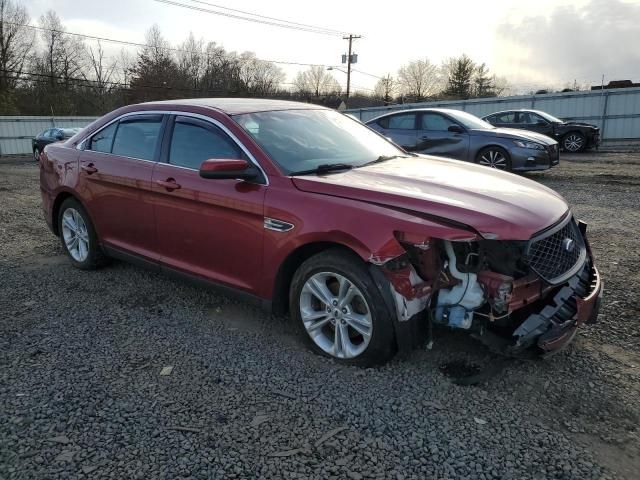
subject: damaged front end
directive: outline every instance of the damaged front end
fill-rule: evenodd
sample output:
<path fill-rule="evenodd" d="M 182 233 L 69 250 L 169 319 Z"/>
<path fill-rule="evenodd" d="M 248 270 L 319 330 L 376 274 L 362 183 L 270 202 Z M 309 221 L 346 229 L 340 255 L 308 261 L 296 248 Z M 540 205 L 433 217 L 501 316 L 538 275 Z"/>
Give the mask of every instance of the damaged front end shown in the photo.
<path fill-rule="evenodd" d="M 510 356 L 521 356 L 533 352 L 549 354 L 571 342 L 579 325 L 596 321 L 599 309 L 603 287 L 586 238 L 586 224 L 576 221 L 569 214 L 557 224 L 535 235 L 529 241 L 491 240 L 479 237 L 455 241 L 421 237 L 414 234 L 396 233 L 396 240 L 403 248 L 403 253 L 392 258 L 375 260 L 377 282 L 394 308 L 397 319 L 397 333 L 409 331 L 408 323 L 431 322 L 469 331 L 493 351 Z"/>

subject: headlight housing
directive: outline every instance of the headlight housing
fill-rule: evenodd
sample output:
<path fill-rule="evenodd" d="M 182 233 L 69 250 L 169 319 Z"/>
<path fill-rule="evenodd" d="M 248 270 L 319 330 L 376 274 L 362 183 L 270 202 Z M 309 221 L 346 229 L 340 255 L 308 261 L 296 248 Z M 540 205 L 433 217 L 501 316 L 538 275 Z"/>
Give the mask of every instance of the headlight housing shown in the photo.
<path fill-rule="evenodd" d="M 514 140 L 514 143 L 518 146 L 522 148 L 540 150 L 545 150 L 545 146 L 539 143 L 534 142 L 532 141 L 518 140 Z"/>

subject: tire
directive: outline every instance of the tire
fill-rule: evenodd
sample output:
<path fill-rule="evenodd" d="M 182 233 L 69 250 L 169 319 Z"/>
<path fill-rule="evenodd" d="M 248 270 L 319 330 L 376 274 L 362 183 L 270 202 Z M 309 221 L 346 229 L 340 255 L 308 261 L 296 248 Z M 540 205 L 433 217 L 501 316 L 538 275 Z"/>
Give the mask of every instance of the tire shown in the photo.
<path fill-rule="evenodd" d="M 74 267 L 84 270 L 91 270 L 96 269 L 108 263 L 108 259 L 101 249 L 94 227 L 88 214 L 81 204 L 74 198 L 67 198 L 62 204 L 59 211 L 58 220 L 58 230 L 63 248 Z M 84 244 L 85 248 L 81 248 Z"/>
<path fill-rule="evenodd" d="M 317 254 L 303 262 L 295 273 L 290 288 L 289 303 L 291 316 L 312 350 L 322 355 L 332 358 L 341 363 L 368 367 L 386 363 L 396 352 L 396 343 L 392 317 L 364 262 L 354 254 L 340 249 L 332 249 Z M 325 293 L 327 302 L 320 301 L 320 295 L 312 293 L 310 286 L 317 292 Z M 353 292 L 352 296 L 346 295 L 339 297 L 341 284 L 345 293 Z M 346 302 L 342 307 L 334 304 L 341 298 Z M 318 290 L 317 285 L 324 285 L 324 289 Z M 347 290 L 350 284 L 356 290 Z"/>
<path fill-rule="evenodd" d="M 497 146 L 490 146 L 484 148 L 479 151 L 476 157 L 476 163 L 485 166 L 499 170 L 511 172 L 512 166 L 510 156 L 506 150 Z"/>
<path fill-rule="evenodd" d="M 34 159 L 37 162 L 39 162 L 40 158 L 40 152 L 39 148 L 35 147 L 33 151 Z"/>
<path fill-rule="evenodd" d="M 582 133 L 577 131 L 566 133 L 562 139 L 562 146 L 565 151 L 571 153 L 576 153 L 581 152 L 585 149 L 586 145 L 586 138 Z"/>

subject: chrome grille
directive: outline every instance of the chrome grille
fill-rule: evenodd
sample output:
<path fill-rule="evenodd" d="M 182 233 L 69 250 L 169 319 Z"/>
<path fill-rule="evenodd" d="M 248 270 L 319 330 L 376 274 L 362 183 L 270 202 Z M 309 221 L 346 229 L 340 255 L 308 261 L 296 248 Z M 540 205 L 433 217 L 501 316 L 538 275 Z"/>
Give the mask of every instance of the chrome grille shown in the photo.
<path fill-rule="evenodd" d="M 558 284 L 565 281 L 576 273 L 583 266 L 586 256 L 586 249 L 583 237 L 572 217 L 569 218 L 555 227 L 531 239 L 528 245 L 525 257 L 529 265 L 542 279 L 551 284 Z"/>

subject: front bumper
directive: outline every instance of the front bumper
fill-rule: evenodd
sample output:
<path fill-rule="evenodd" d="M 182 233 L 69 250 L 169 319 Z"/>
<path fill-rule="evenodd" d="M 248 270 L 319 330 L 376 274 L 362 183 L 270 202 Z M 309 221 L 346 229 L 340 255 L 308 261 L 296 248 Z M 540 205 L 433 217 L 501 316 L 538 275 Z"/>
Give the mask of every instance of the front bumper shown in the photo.
<path fill-rule="evenodd" d="M 545 150 L 541 150 L 527 149 L 519 147 L 513 148 L 510 152 L 512 168 L 513 171 L 536 171 L 549 169 L 559 163 L 559 153 L 557 147 L 550 146 Z"/>
<path fill-rule="evenodd" d="M 587 295 L 583 297 L 574 294 L 574 298 L 576 306 L 576 313 L 568 320 L 560 324 L 552 320 L 550 329 L 538 338 L 537 345 L 544 354 L 551 354 L 561 349 L 570 343 L 574 337 L 579 326 L 583 324 L 591 324 L 596 322 L 599 313 L 603 292 L 603 283 L 597 269 L 594 265 L 590 270 L 589 279 L 589 291 Z"/>

